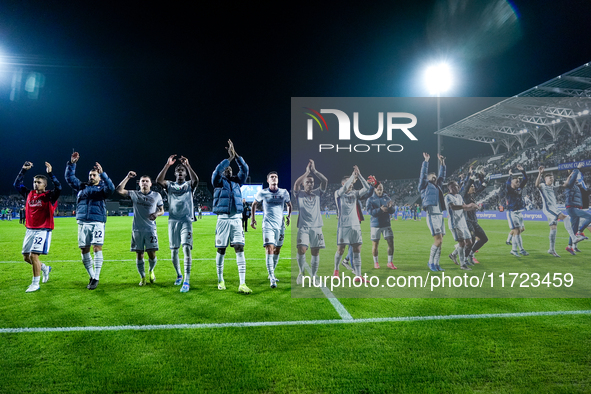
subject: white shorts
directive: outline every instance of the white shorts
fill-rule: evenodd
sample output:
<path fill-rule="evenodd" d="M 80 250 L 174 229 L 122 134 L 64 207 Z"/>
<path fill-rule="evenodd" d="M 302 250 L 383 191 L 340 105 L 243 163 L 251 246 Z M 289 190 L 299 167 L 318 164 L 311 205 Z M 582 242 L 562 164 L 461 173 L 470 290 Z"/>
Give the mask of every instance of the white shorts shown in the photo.
<path fill-rule="evenodd" d="M 51 241 L 52 231 L 47 229 L 27 229 L 23 243 L 22 254 L 26 254 L 33 253 L 47 255 L 49 251 Z"/>
<path fill-rule="evenodd" d="M 323 235 L 322 231 L 322 227 L 304 227 L 299 229 L 298 228 L 297 239 L 297 246 L 304 246 L 312 248 L 325 248 L 325 244 Z"/>
<path fill-rule="evenodd" d="M 470 240 L 471 238 L 471 234 L 469 228 L 466 226 L 459 226 L 459 227 L 451 229 L 454 239 L 456 242 L 460 240 Z"/>
<path fill-rule="evenodd" d="M 386 226 L 388 227 L 371 227 L 371 240 L 374 241 L 379 241 L 383 233 L 384 240 L 389 238 L 393 239 L 393 232 L 391 226 Z"/>
<path fill-rule="evenodd" d="M 510 229 L 515 229 L 524 228 L 524 222 L 523 218 L 522 213 L 521 211 L 507 211 L 507 218 Z"/>
<path fill-rule="evenodd" d="M 169 219 L 168 225 L 169 243 L 170 249 L 179 249 L 181 245 L 188 245 L 192 250 L 193 242 L 193 222 L 185 220 L 186 221 L 172 220 Z"/>
<path fill-rule="evenodd" d="M 443 215 L 433 215 L 427 214 L 427 224 L 430 230 L 432 237 L 440 233 L 443 237 L 445 234 L 445 229 Z"/>
<path fill-rule="evenodd" d="M 547 218 L 549 226 L 557 225 L 558 220 L 558 216 L 559 216 L 561 212 L 557 210 L 555 211 L 553 210 L 549 211 L 545 209 L 542 209 Z"/>
<path fill-rule="evenodd" d="M 337 232 L 337 245 L 359 244 L 360 246 L 362 243 L 362 236 L 361 229 L 356 227 L 338 227 Z"/>
<path fill-rule="evenodd" d="M 215 238 L 216 248 L 227 248 L 229 243 L 230 246 L 239 245 L 245 245 L 245 240 L 241 217 L 232 219 L 228 218 L 222 218 L 218 217 L 216 228 L 216 236 Z"/>
<path fill-rule="evenodd" d="M 104 245 L 104 238 L 105 222 L 86 222 L 78 225 L 78 240 L 79 248 L 88 247 L 92 245 Z"/>
<path fill-rule="evenodd" d="M 263 239 L 264 241 L 263 246 L 272 245 L 279 247 L 283 246 L 284 240 L 284 235 L 285 229 L 282 225 L 282 227 L 278 229 L 268 228 L 263 228 Z"/>
<path fill-rule="evenodd" d="M 136 230 L 132 231 L 131 250 L 133 252 L 154 251 L 158 251 L 158 243 L 157 232 L 155 228 L 154 230 L 150 231 L 140 231 Z"/>

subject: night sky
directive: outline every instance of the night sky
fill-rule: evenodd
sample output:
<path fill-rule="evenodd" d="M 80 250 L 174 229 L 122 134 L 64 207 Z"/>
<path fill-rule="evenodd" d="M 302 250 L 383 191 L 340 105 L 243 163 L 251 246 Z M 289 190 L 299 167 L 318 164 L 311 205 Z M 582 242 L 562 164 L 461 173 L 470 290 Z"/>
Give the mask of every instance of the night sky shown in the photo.
<path fill-rule="evenodd" d="M 226 156 L 226 139 L 233 139 L 237 151 L 250 166 L 252 183 L 261 183 L 270 170 L 279 171 L 281 187 L 290 188 L 290 97 L 420 97 L 429 95 L 422 81 L 422 71 L 429 62 L 445 59 L 453 65 L 458 80 L 448 95 L 456 97 L 501 97 L 512 96 L 591 60 L 591 46 L 587 45 L 590 1 L 515 0 L 510 7 L 505 1 L 449 1 L 295 3 L 280 11 L 281 3 L 203 4 L 182 7 L 160 2 L 156 8 L 147 3 L 107 2 L 84 5 L 28 1 L 4 1 L 0 3 L 0 194 L 13 193 L 12 183 L 25 159 L 35 163 L 34 173 L 44 172 L 43 161 L 51 162 L 60 181 L 73 148 L 81 154 L 77 174 L 82 180 L 97 160 L 117 185 L 129 170 L 156 176 L 170 154 L 186 155 L 202 181 L 210 182 L 212 170 Z M 32 72 L 45 77 L 36 99 L 29 98 L 24 84 Z M 488 145 L 455 140 L 454 144 L 473 155 L 492 152 Z M 465 113 L 442 110 L 442 127 L 471 114 L 463 108 Z M 23 70 L 18 100 L 10 101 L 13 79 L 18 70 Z M 419 171 L 414 164 L 400 169 L 397 178 L 417 177 Z"/>

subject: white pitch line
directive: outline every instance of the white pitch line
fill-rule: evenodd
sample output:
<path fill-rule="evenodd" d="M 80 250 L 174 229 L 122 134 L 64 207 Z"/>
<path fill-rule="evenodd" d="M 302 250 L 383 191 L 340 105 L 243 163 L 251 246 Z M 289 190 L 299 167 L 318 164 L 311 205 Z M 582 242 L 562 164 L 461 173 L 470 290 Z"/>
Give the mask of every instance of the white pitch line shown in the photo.
<path fill-rule="evenodd" d="M 339 315 L 343 320 L 349 321 L 354 320 L 352 316 L 328 288 L 322 285 L 321 290 L 325 296 L 333 306 Z M 306 271 L 310 274 L 310 278 L 312 275 L 311 268 L 306 261 L 304 266 Z"/>
<path fill-rule="evenodd" d="M 204 329 L 227 328 L 262 327 L 277 326 L 323 325 L 338 324 L 353 324 L 368 323 L 401 322 L 429 321 L 440 320 L 456 320 L 479 319 L 535 317 L 544 316 L 587 315 L 591 314 L 591 310 L 579 310 L 575 311 L 524 312 L 520 313 L 506 313 L 462 315 L 422 316 L 359 319 L 349 320 L 340 319 L 266 322 L 219 323 L 201 324 L 183 324 L 149 325 L 107 326 L 52 327 L 22 328 L 6 328 L 0 329 L 0 334 L 22 333 L 92 331 L 143 331 L 182 329 Z"/>

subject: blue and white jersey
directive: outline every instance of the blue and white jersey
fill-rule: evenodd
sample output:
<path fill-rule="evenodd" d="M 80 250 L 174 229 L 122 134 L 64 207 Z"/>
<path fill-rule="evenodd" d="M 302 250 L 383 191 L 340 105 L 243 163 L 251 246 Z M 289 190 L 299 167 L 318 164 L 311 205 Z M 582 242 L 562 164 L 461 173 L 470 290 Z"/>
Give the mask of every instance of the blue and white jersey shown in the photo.
<path fill-rule="evenodd" d="M 268 189 L 259 190 L 255 197 L 257 204 L 263 203 L 263 207 L 264 217 L 262 226 L 263 230 L 267 228 L 272 229 L 280 229 L 284 227 L 283 213 L 285 204 L 290 202 L 290 196 L 286 189 L 278 188 L 275 192 L 271 191 Z"/>
<path fill-rule="evenodd" d="M 157 211 L 159 207 L 163 206 L 163 202 L 161 196 L 158 192 L 152 191 L 146 194 L 145 194 L 140 191 L 130 190 L 129 195 L 133 203 L 133 222 L 132 229 L 135 231 L 151 231 L 156 229 L 156 225 L 155 221 L 149 219 L 149 216 Z"/>
<path fill-rule="evenodd" d="M 467 226 L 466 220 L 465 213 L 463 209 L 457 210 L 453 210 L 450 205 L 464 205 L 463 197 L 459 194 L 454 195 L 450 193 L 445 196 L 445 201 L 447 208 L 449 218 L 448 223 L 449 229 L 454 229 L 462 227 Z"/>
<path fill-rule="evenodd" d="M 193 191 L 191 187 L 191 181 L 187 181 L 181 184 L 167 180 L 166 185 L 166 190 L 168 195 L 169 207 L 169 219 L 174 220 L 192 221 L 194 218 Z"/>
<path fill-rule="evenodd" d="M 296 195 L 299 210 L 297 226 L 298 228 L 307 227 L 323 227 L 323 222 L 320 207 L 320 198 L 324 193 L 321 188 L 317 188 L 308 193 L 301 189 Z"/>
<path fill-rule="evenodd" d="M 543 205 L 543 209 L 549 212 L 557 215 L 559 211 L 557 207 L 557 203 L 556 198 L 555 191 L 553 186 L 549 186 L 544 183 L 540 183 L 539 187 L 539 191 L 542 198 Z"/>

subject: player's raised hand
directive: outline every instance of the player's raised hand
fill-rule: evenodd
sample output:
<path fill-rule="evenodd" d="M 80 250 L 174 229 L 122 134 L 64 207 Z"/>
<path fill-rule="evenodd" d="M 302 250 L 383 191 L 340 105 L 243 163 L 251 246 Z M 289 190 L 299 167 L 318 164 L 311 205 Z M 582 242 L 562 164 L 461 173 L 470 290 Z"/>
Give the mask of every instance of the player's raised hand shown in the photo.
<path fill-rule="evenodd" d="M 310 159 L 309 161 L 311 172 L 315 173 L 316 171 L 315 164 L 314 160 Z"/>
<path fill-rule="evenodd" d="M 74 152 L 71 156 L 70 162 L 73 164 L 77 162 L 79 160 L 80 156 L 78 152 Z"/>
<path fill-rule="evenodd" d="M 523 171 L 524 169 L 522 165 L 520 164 L 519 163 L 516 167 L 518 170 Z"/>
<path fill-rule="evenodd" d="M 136 172 L 132 171 L 129 171 L 127 176 L 129 179 L 133 178 L 137 176 Z"/>
<path fill-rule="evenodd" d="M 513 176 L 513 173 L 511 167 L 509 170 L 509 175 L 512 176 Z"/>
<path fill-rule="evenodd" d="M 423 151 L 423 156 L 425 160 L 426 161 L 428 162 L 430 158 L 430 155 L 428 153 L 424 152 Z"/>
<path fill-rule="evenodd" d="M 50 163 L 46 162 L 45 161 L 46 171 L 48 174 L 52 173 L 52 167 Z"/>
<path fill-rule="evenodd" d="M 170 156 L 169 157 L 167 161 L 167 165 L 172 166 L 176 161 L 176 156 L 178 155 L 174 154 Z"/>
<path fill-rule="evenodd" d="M 230 161 L 231 161 L 236 157 L 236 153 L 234 147 L 234 146 L 231 140 L 229 138 L 228 143 L 228 147 L 226 148 L 230 157 Z"/>
<path fill-rule="evenodd" d="M 27 161 L 23 164 L 22 169 L 27 170 L 28 170 L 33 167 L 33 163 L 28 161 Z"/>
<path fill-rule="evenodd" d="M 188 159 L 183 156 L 181 156 L 180 159 L 181 164 L 183 164 L 186 168 L 190 167 L 190 165 Z"/>
<path fill-rule="evenodd" d="M 94 168 L 99 174 L 102 174 L 103 172 L 102 166 L 97 162 L 96 161 Z"/>
<path fill-rule="evenodd" d="M 445 160 L 445 157 L 438 153 L 437 156 L 441 164 L 443 165 Z"/>
<path fill-rule="evenodd" d="M 577 169 L 579 169 L 583 168 L 584 164 L 585 163 L 581 162 L 577 165 Z"/>
<path fill-rule="evenodd" d="M 540 174 L 542 174 L 544 170 L 545 167 L 543 166 L 539 166 L 538 170 Z"/>

